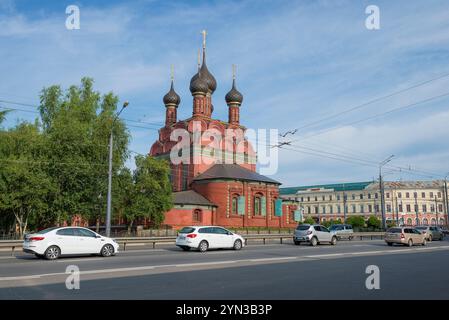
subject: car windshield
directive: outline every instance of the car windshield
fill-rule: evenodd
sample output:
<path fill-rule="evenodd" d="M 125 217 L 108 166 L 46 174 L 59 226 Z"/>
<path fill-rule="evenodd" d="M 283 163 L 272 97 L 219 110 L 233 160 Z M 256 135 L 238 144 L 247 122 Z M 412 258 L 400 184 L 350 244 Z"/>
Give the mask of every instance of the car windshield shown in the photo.
<path fill-rule="evenodd" d="M 421 230 L 425 230 L 428 228 L 426 227 L 416 227 L 416 229 Z"/>
<path fill-rule="evenodd" d="M 334 225 L 330 226 L 329 230 L 342 229 L 342 226 L 338 225 Z"/>
<path fill-rule="evenodd" d="M 182 228 L 179 232 L 180 233 L 191 233 L 195 231 L 195 228 L 191 227 L 186 227 Z"/>
<path fill-rule="evenodd" d="M 400 228 L 391 228 L 387 230 L 387 232 L 392 233 L 401 233 L 402 231 L 402 229 Z"/>
<path fill-rule="evenodd" d="M 36 234 L 44 234 L 49 232 L 58 228 L 59 227 L 53 227 L 45 229 L 44 229 L 35 233 Z"/>
<path fill-rule="evenodd" d="M 301 231 L 308 230 L 310 227 L 310 225 L 298 225 L 296 229 L 297 230 L 303 230 Z"/>

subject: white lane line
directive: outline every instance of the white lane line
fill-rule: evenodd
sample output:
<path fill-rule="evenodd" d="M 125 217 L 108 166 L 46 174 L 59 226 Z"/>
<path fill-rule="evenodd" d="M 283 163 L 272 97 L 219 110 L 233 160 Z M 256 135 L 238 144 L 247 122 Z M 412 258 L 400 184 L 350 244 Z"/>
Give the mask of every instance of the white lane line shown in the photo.
<path fill-rule="evenodd" d="M 286 257 L 268 258 L 251 259 L 245 260 L 247 261 L 254 262 L 273 261 L 291 260 L 300 258 L 301 257 L 293 256 L 289 256 L 291 257 Z"/>
<path fill-rule="evenodd" d="M 71 264 L 73 262 L 87 262 L 94 261 L 105 260 L 105 258 L 92 258 L 87 257 L 83 258 L 73 259 L 68 259 L 58 260 L 55 262 L 62 263 L 66 263 Z"/>

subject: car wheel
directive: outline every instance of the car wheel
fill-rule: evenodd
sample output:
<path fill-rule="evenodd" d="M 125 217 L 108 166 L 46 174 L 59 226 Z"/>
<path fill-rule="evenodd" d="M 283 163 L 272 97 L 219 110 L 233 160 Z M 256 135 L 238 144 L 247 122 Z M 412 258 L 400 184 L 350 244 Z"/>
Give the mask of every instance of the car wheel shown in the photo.
<path fill-rule="evenodd" d="M 310 245 L 312 246 L 316 246 L 318 243 L 316 236 L 315 238 L 314 236 L 311 240 Z"/>
<path fill-rule="evenodd" d="M 389 246 L 393 246 L 393 243 L 391 242 L 387 242 L 388 247 Z"/>
<path fill-rule="evenodd" d="M 336 237 L 332 237 L 331 244 L 332 245 L 336 245 L 337 243 L 337 238 Z"/>
<path fill-rule="evenodd" d="M 181 247 L 183 251 L 190 251 L 191 248 L 189 247 Z"/>
<path fill-rule="evenodd" d="M 208 242 L 204 240 L 202 241 L 201 241 L 198 248 L 200 252 L 206 252 L 208 249 Z"/>
<path fill-rule="evenodd" d="M 423 241 L 422 246 L 426 246 L 427 242 L 426 239 L 423 239 Z"/>
<path fill-rule="evenodd" d="M 240 250 L 242 248 L 242 244 L 241 240 L 237 240 L 234 242 L 233 249 L 236 250 Z"/>
<path fill-rule="evenodd" d="M 430 242 L 432 242 L 432 237 L 433 236 L 429 235 L 428 240 Z"/>
<path fill-rule="evenodd" d="M 48 260 L 54 260 L 59 258 L 60 254 L 60 248 L 56 246 L 50 246 L 45 252 L 45 258 Z"/>
<path fill-rule="evenodd" d="M 413 242 L 412 239 L 409 239 L 408 244 L 409 247 L 412 247 L 413 246 Z"/>
<path fill-rule="evenodd" d="M 114 248 L 111 244 L 107 244 L 102 247 L 101 254 L 104 257 L 108 257 L 113 255 L 114 253 Z"/>

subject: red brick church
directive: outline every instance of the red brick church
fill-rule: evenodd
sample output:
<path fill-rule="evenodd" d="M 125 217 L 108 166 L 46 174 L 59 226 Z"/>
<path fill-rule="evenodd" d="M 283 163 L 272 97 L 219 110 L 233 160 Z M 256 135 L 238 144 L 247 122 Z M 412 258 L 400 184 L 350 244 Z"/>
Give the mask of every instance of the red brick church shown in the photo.
<path fill-rule="evenodd" d="M 164 224 L 175 228 L 188 225 L 218 225 L 232 227 L 294 227 L 300 217 L 296 202 L 280 199 L 279 187 L 281 183 L 256 172 L 256 153 L 244 134 L 246 129 L 240 122 L 240 110 L 244 97 L 237 89 L 234 75 L 230 91 L 224 97 L 228 108 L 228 120 L 224 121 L 212 118 L 214 107 L 212 98 L 217 86 L 216 80 L 207 67 L 206 58 L 205 33 L 203 33 L 203 42 L 202 61 L 198 63 L 198 71 L 190 80 L 190 90 L 193 97 L 192 117 L 184 120 L 177 120 L 177 112 L 181 99 L 174 89 L 173 78 L 169 92 L 163 98 L 166 110 L 165 126 L 159 130 L 159 139 L 151 146 L 150 155 L 169 160 L 171 168 L 171 180 L 174 198 L 174 207 L 165 214 Z M 234 133 L 234 137 L 215 141 L 211 148 L 210 143 L 211 139 L 200 138 L 196 144 L 195 140 L 187 143 L 188 151 L 181 162 L 177 163 L 172 162 L 171 154 L 182 154 L 186 149 L 180 150 L 178 140 L 171 138 L 177 131 L 186 132 L 190 139 L 198 132 L 203 133 L 210 131 L 223 136 L 230 132 Z"/>

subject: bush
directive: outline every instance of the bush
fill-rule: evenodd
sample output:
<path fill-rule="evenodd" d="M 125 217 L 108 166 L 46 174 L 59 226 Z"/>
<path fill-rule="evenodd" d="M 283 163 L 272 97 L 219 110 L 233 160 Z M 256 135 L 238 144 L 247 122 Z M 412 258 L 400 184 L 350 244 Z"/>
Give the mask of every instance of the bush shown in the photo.
<path fill-rule="evenodd" d="M 304 219 L 303 223 L 306 224 L 315 224 L 316 222 L 313 218 L 309 217 L 305 218 L 307 219 Z"/>
<path fill-rule="evenodd" d="M 334 220 L 330 219 L 332 220 L 325 221 L 321 224 L 328 228 L 332 225 L 338 224 L 342 224 L 342 221 L 339 219 Z"/>
<path fill-rule="evenodd" d="M 367 226 L 376 229 L 380 229 L 382 224 L 381 220 L 376 217 L 377 216 L 372 215 L 368 218 L 367 222 Z"/>
<path fill-rule="evenodd" d="M 353 228 L 361 228 L 365 226 L 365 221 L 363 216 L 350 216 L 352 217 L 348 217 L 345 222 L 347 224 L 349 224 L 353 226 Z"/>

